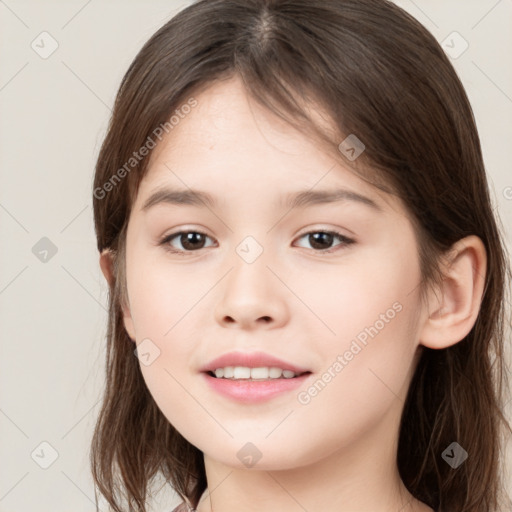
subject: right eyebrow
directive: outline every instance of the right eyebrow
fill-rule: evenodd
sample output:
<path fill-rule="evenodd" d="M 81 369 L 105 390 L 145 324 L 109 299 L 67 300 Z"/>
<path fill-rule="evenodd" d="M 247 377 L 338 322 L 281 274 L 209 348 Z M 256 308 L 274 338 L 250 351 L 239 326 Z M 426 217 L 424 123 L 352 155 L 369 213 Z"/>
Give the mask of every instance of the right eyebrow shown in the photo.
<path fill-rule="evenodd" d="M 216 200 L 209 194 L 202 191 L 190 189 L 178 189 L 174 190 L 167 188 L 161 188 L 151 194 L 142 207 L 142 211 L 146 211 L 153 206 L 163 203 L 165 204 L 184 205 L 209 206 L 212 208 L 216 206 Z"/>

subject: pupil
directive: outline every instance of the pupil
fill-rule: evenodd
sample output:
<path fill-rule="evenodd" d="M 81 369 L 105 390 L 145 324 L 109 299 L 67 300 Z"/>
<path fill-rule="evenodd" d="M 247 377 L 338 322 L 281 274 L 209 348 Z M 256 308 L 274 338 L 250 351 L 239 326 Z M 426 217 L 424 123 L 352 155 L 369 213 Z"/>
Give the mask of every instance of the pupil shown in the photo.
<path fill-rule="evenodd" d="M 202 234 L 198 233 L 191 232 L 189 233 L 184 234 L 186 235 L 182 235 L 182 244 L 184 248 L 189 249 L 196 249 L 199 247 L 196 245 L 194 245 L 194 242 L 197 243 L 197 238 L 201 241 Z M 185 239 L 184 243 L 183 241 L 183 236 Z M 204 244 L 204 239 L 203 242 Z"/>
<path fill-rule="evenodd" d="M 333 235 L 329 233 L 321 232 L 309 234 L 310 242 L 313 248 L 324 249 L 332 244 L 333 239 Z M 201 242 L 204 244 L 204 239 L 202 233 L 190 232 L 182 235 L 182 244 L 185 249 L 191 250 L 201 248 L 197 246 L 197 244 L 202 245 Z"/>
<path fill-rule="evenodd" d="M 312 243 L 310 239 L 310 242 L 312 247 L 322 249 L 326 248 L 325 243 L 328 247 L 332 242 L 333 236 L 332 234 L 320 232 L 321 233 L 315 233 L 310 235 L 310 238 L 314 239 Z M 322 245 L 322 238 L 324 242 L 324 245 Z M 319 238 L 320 240 L 320 245 L 318 242 Z"/>

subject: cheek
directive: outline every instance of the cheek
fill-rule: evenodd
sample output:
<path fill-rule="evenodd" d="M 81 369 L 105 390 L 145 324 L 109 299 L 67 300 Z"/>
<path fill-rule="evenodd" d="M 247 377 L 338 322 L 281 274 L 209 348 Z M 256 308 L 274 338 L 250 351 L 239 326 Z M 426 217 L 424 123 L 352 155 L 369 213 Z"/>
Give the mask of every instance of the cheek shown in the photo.
<path fill-rule="evenodd" d="M 194 272 L 191 266 L 166 263 L 164 258 L 159 258 L 152 261 L 134 258 L 132 269 L 127 270 L 128 292 L 130 299 L 130 310 L 137 334 L 138 340 L 146 337 L 167 338 L 182 320 L 186 322 L 186 317 L 215 282 L 210 273 L 204 280 L 198 278 L 197 270 Z"/>
<path fill-rule="evenodd" d="M 193 398 L 196 375 L 192 375 L 190 365 L 194 359 L 197 337 L 188 339 L 186 335 L 179 329 L 179 325 L 165 334 L 170 328 L 168 323 L 152 324 L 149 311 L 143 322 L 147 336 L 139 343 L 147 345 L 154 356 L 150 364 L 144 364 L 144 359 L 140 358 L 140 369 L 147 387 L 158 407 L 170 423 L 182 433 L 186 433 L 190 431 L 192 425 L 204 423 L 204 412 Z"/>
<path fill-rule="evenodd" d="M 363 329 L 358 332 L 368 334 L 364 344 L 355 337 L 339 335 L 337 344 L 330 343 L 330 352 L 323 370 L 311 383 L 310 387 L 303 390 L 294 415 L 294 421 L 299 422 L 301 431 L 314 431 L 322 424 L 322 437 L 314 451 L 327 453 L 335 446 L 349 446 L 368 431 L 385 421 L 391 410 L 398 410 L 404 403 L 410 379 L 415 350 L 411 334 L 410 324 L 412 309 L 404 308 L 379 331 L 372 331 L 370 320 L 366 325 L 368 332 Z M 286 428 L 272 441 L 286 443 Z"/>
<path fill-rule="evenodd" d="M 200 308 L 199 300 L 213 283 L 203 282 L 191 273 L 182 271 L 183 267 L 166 265 L 159 261 L 150 261 L 134 252 L 127 270 L 128 293 L 130 300 L 130 311 L 135 329 L 137 342 L 141 347 L 141 355 L 145 351 L 150 353 L 150 364 L 146 364 L 143 357 L 139 355 L 141 372 L 148 388 L 156 403 L 167 419 L 181 431 L 185 431 L 190 428 L 190 422 L 199 422 L 204 421 L 201 410 L 189 394 L 190 382 L 190 365 L 197 347 L 197 329 L 190 330 L 190 321 Z"/>
<path fill-rule="evenodd" d="M 302 298 L 311 310 L 322 321 L 317 323 L 319 334 L 331 349 L 339 352 L 349 348 L 351 340 L 358 337 L 363 343 L 373 335 L 381 341 L 381 345 L 385 344 L 384 340 L 391 336 L 393 331 L 402 329 L 402 319 L 408 315 L 409 305 L 417 300 L 415 292 L 420 281 L 420 273 L 417 259 L 412 247 L 391 248 L 383 249 L 379 252 L 371 249 L 357 252 L 357 258 L 347 258 L 338 266 L 327 266 L 320 271 L 306 269 L 289 278 L 297 295 Z M 396 336 L 395 344 L 410 337 Z"/>
<path fill-rule="evenodd" d="M 291 324 L 311 334 L 309 350 L 321 360 L 316 378 L 309 388 L 300 389 L 292 400 L 294 414 L 267 440 L 277 451 L 280 447 L 288 453 L 292 443 L 304 443 L 303 431 L 316 432 L 322 424 L 322 436 L 311 441 L 311 445 L 304 446 L 304 452 L 327 453 L 334 445 L 349 441 L 379 421 L 390 407 L 397 403 L 408 377 L 415 348 L 415 328 L 413 323 L 418 305 L 416 286 L 419 281 L 419 270 L 411 248 L 389 249 L 376 256 L 375 252 L 359 255 L 357 260 L 338 266 L 312 263 L 310 268 L 283 270 L 280 274 L 304 304 L 280 290 L 281 300 L 290 300 Z M 149 390 L 163 414 L 191 443 L 206 448 L 211 446 L 211 439 L 204 436 L 204 424 L 225 437 L 216 423 L 196 401 L 200 390 L 190 368 L 198 346 L 198 327 L 190 324 L 199 319 L 208 328 L 214 324 L 212 309 L 215 305 L 216 291 L 211 289 L 221 276 L 210 272 L 197 272 L 201 265 L 164 264 L 162 258 L 150 263 L 134 258 L 128 276 L 130 303 L 138 342 L 149 337 L 158 347 L 160 355 L 150 366 L 141 365 L 141 370 Z M 244 439 L 251 432 L 259 439 L 261 431 L 269 432 L 282 418 L 270 414 L 267 420 L 261 417 L 258 426 L 251 417 L 245 422 L 226 413 L 223 417 L 236 439 Z M 309 398 L 309 403 L 300 402 L 298 396 L 302 390 Z M 312 313 L 304 315 L 305 303 Z"/>
<path fill-rule="evenodd" d="M 420 305 L 417 284 L 421 280 L 416 258 L 400 258 L 398 254 L 388 252 L 380 260 L 360 258 L 349 272 L 341 272 L 325 280 L 322 294 L 310 296 L 321 318 L 329 328 L 330 332 L 319 323 L 319 332 L 323 332 L 322 345 L 318 345 L 325 361 L 318 384 L 308 395 L 312 399 L 310 405 L 319 416 L 329 409 L 341 421 L 349 410 L 355 425 L 364 421 L 364 416 L 370 414 L 376 418 L 384 412 L 398 396 L 404 399 L 417 342 L 417 327 L 415 322 Z"/>

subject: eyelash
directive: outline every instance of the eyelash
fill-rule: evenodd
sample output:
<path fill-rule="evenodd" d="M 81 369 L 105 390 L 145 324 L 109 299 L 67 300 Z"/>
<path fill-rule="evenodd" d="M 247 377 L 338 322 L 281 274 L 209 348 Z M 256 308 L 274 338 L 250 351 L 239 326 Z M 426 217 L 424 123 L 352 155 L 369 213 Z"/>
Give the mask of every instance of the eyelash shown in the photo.
<path fill-rule="evenodd" d="M 202 250 L 200 249 L 192 251 L 188 250 L 179 250 L 172 248 L 169 244 L 169 242 L 180 235 L 184 234 L 193 233 L 202 235 L 208 238 L 211 238 L 207 234 L 199 230 L 186 230 L 180 231 L 165 236 L 159 243 L 159 245 L 164 246 L 165 250 L 173 254 L 181 256 L 185 256 Z M 348 246 L 356 242 L 355 241 L 336 231 L 326 230 L 314 230 L 302 234 L 299 238 L 300 239 L 308 235 L 321 233 L 331 235 L 339 239 L 342 243 L 330 249 L 324 250 L 311 249 L 312 251 L 321 254 L 329 254 L 338 250 L 337 247 L 344 246 Z"/>

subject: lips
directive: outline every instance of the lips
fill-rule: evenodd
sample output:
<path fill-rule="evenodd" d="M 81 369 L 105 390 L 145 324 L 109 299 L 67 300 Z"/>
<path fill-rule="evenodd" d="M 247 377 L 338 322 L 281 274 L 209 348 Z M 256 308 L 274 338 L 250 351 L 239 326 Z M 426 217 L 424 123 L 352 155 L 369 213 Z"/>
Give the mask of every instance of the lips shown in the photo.
<path fill-rule="evenodd" d="M 282 397 L 284 400 L 288 395 L 301 386 L 306 385 L 307 381 L 311 379 L 312 374 L 309 371 L 297 377 L 287 379 L 283 378 L 257 381 L 258 380 L 236 380 L 212 377 L 209 372 L 203 372 L 201 376 L 207 386 L 219 396 L 225 399 L 242 404 L 252 404 L 254 405 Z"/>
<path fill-rule="evenodd" d="M 215 369 L 229 367 L 247 367 L 251 368 L 268 367 L 275 367 L 291 371 L 298 375 L 311 371 L 306 368 L 296 365 L 271 355 L 261 352 L 243 353 L 245 352 L 230 352 L 214 359 L 199 369 L 202 372 L 215 372 Z"/>

